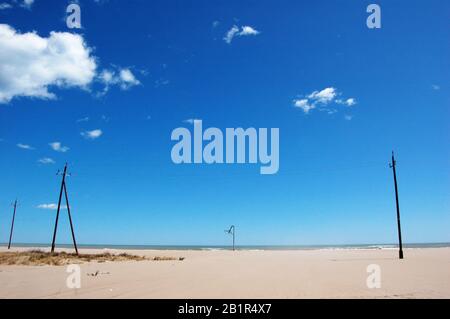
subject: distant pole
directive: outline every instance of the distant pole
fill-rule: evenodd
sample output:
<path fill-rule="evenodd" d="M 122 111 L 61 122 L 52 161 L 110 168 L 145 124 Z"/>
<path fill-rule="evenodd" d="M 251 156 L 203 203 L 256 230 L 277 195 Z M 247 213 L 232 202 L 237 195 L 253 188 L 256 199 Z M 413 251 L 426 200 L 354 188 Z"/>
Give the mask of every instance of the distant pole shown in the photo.
<path fill-rule="evenodd" d="M 232 250 L 235 251 L 235 227 L 236 226 L 232 225 L 229 230 L 225 230 L 226 233 L 227 231 L 227 233 L 232 235 Z"/>
<path fill-rule="evenodd" d="M 233 251 L 235 251 L 235 226 L 233 226 Z"/>
<path fill-rule="evenodd" d="M 11 246 L 12 237 L 13 233 L 15 219 L 17 203 L 17 199 L 16 199 L 13 205 L 14 209 L 13 211 L 13 215 L 11 227 L 9 240 L 8 249 L 9 250 Z"/>
<path fill-rule="evenodd" d="M 402 239 L 401 232 L 400 211 L 399 205 L 398 190 L 396 174 L 396 162 L 394 156 L 394 152 L 392 152 L 392 161 L 389 166 L 393 169 L 393 173 L 395 189 L 396 202 L 397 216 L 398 235 L 399 241 L 399 259 L 403 259 Z"/>
<path fill-rule="evenodd" d="M 62 175 L 62 179 L 59 197 L 57 211 L 54 231 L 53 236 L 51 252 L 54 253 L 55 247 L 56 238 L 59 216 L 59 215 L 61 207 L 61 203 L 63 192 L 64 191 L 68 213 L 71 230 L 74 247 L 77 255 L 78 255 L 78 251 L 75 237 L 73 224 L 72 221 L 69 203 L 66 185 L 65 179 L 67 174 L 67 164 L 66 162 Z"/>

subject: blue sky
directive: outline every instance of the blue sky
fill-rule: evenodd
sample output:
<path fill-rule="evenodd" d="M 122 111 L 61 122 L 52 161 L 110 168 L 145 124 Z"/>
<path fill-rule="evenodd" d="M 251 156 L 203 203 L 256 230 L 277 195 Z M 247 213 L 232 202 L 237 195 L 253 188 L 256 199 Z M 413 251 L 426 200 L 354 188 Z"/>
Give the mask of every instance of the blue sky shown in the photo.
<path fill-rule="evenodd" d="M 235 223 L 238 244 L 337 244 L 397 242 L 396 221 L 392 173 L 388 165 L 392 149 L 396 151 L 404 242 L 450 242 L 449 97 L 449 1 L 375 1 L 381 8 L 382 29 L 367 29 L 367 1 L 100 1 L 80 0 L 82 29 L 69 29 L 65 23 L 67 2 L 37 0 L 24 6 L 21 1 L 0 0 L 0 24 L 0 242 L 7 242 L 13 199 L 19 199 L 14 242 L 50 243 L 56 210 L 42 208 L 57 203 L 60 179 L 54 174 L 68 162 L 72 173 L 67 182 L 78 242 L 86 244 L 227 244 L 231 241 L 222 230 Z M 259 175 L 259 165 L 174 165 L 171 160 L 171 130 L 181 126 L 192 128 L 187 119 L 202 119 L 204 127 L 280 128 L 280 171 L 274 175 Z M 70 243 L 67 215 L 63 210 L 57 242 Z M 228 44 L 224 38 L 234 25 L 239 29 Z M 304 105 L 314 106 L 306 113 Z"/>

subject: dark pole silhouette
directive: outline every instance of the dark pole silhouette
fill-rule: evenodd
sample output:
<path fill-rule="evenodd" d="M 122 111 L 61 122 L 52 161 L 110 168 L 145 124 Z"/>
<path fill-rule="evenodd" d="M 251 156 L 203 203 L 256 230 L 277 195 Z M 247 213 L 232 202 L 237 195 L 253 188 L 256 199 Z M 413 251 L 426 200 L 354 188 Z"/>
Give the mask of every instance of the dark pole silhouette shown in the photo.
<path fill-rule="evenodd" d="M 17 203 L 17 199 L 16 199 L 13 205 L 14 208 L 12 222 L 11 227 L 9 240 L 8 249 L 10 249 L 11 245 L 12 238 L 14 226 L 16 211 Z"/>
<path fill-rule="evenodd" d="M 68 197 L 65 180 L 67 173 L 67 164 L 66 162 L 62 175 L 62 179 L 61 186 L 58 203 L 56 218 L 54 232 L 53 236 L 51 252 L 54 253 L 55 247 L 56 236 L 58 224 L 59 216 L 61 205 L 62 196 L 64 191 L 68 213 L 71 230 L 72 237 L 76 253 L 78 256 L 78 251 L 75 236 L 74 229 L 71 216 L 70 207 Z"/>
<path fill-rule="evenodd" d="M 67 192 L 66 185 L 64 181 L 64 190 L 65 194 L 66 202 L 68 213 L 71 230 L 72 237 L 74 245 L 75 250 L 77 255 L 78 255 L 78 251 L 75 237 L 73 224 L 72 221 L 71 215 L 69 202 Z"/>
<path fill-rule="evenodd" d="M 236 226 L 232 225 L 229 230 L 224 230 L 229 234 L 231 234 L 233 239 L 232 250 L 235 251 L 235 227 Z"/>
<path fill-rule="evenodd" d="M 393 170 L 394 181 L 395 191 L 396 200 L 397 218 L 398 233 L 399 241 L 399 259 L 403 259 L 402 238 L 401 233 L 400 212 L 398 194 L 398 190 L 396 174 L 396 162 L 394 156 L 394 152 L 392 152 L 392 161 L 390 164 L 390 166 Z"/>

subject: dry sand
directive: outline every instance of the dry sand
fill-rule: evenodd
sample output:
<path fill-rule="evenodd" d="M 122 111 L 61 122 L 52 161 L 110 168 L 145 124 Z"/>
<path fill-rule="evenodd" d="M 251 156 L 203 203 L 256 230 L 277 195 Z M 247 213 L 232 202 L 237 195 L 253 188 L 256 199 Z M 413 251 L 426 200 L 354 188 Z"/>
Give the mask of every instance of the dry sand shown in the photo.
<path fill-rule="evenodd" d="M 261 251 L 183 251 L 127 250 L 127 253 L 151 257 L 158 256 L 185 257 L 185 260 L 157 261 L 153 260 L 97 263 L 93 262 L 81 264 L 81 289 L 67 289 L 66 280 L 70 274 L 66 272 L 67 266 L 10 266 L 0 265 L 0 298 L 450 298 L 450 248 L 427 248 L 425 249 L 405 249 L 405 260 L 398 260 L 396 250 L 385 249 L 331 250 Z M 367 266 L 371 264 L 378 264 L 381 268 L 381 288 L 368 289 L 366 282 L 368 275 Z M 105 250 L 81 249 L 81 253 L 103 253 Z M 112 253 L 126 252 L 123 250 L 106 250 Z M 13 248 L 17 251 L 22 251 L 26 248 Z M 0 248 L 0 252 L 5 252 L 6 248 Z"/>

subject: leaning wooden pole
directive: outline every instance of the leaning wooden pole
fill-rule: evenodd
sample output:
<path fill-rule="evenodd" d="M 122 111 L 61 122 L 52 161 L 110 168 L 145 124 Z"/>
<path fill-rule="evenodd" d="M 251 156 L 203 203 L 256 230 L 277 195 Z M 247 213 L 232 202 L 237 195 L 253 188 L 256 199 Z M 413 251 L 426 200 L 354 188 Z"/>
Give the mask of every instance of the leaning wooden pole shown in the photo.
<path fill-rule="evenodd" d="M 10 235 L 9 239 L 8 250 L 10 249 L 12 240 L 14 225 L 16 212 L 17 204 L 17 199 L 16 199 L 13 205 L 14 209 L 13 210 L 13 216 L 11 226 Z"/>
<path fill-rule="evenodd" d="M 78 255 L 77 243 L 76 242 L 75 236 L 74 229 L 71 216 L 70 208 L 67 191 L 65 181 L 63 185 L 64 186 L 64 190 L 66 201 L 67 208 L 68 212 L 69 220 L 71 229 L 72 237 L 74 245 L 75 250 L 77 255 Z"/>
<path fill-rule="evenodd" d="M 402 237 L 401 232 L 400 212 L 399 203 L 398 189 L 396 173 L 396 162 L 394 156 L 394 152 L 392 152 L 392 159 L 391 168 L 393 169 L 393 173 L 395 190 L 396 203 L 397 217 L 398 236 L 399 242 L 399 259 L 403 259 Z"/>
<path fill-rule="evenodd" d="M 52 244 L 51 253 L 54 253 L 55 247 L 56 238 L 58 223 L 62 197 L 63 189 L 65 181 L 65 178 L 67 170 L 67 163 L 64 168 L 63 174 L 60 191 L 57 209 L 54 231 L 53 235 Z"/>

